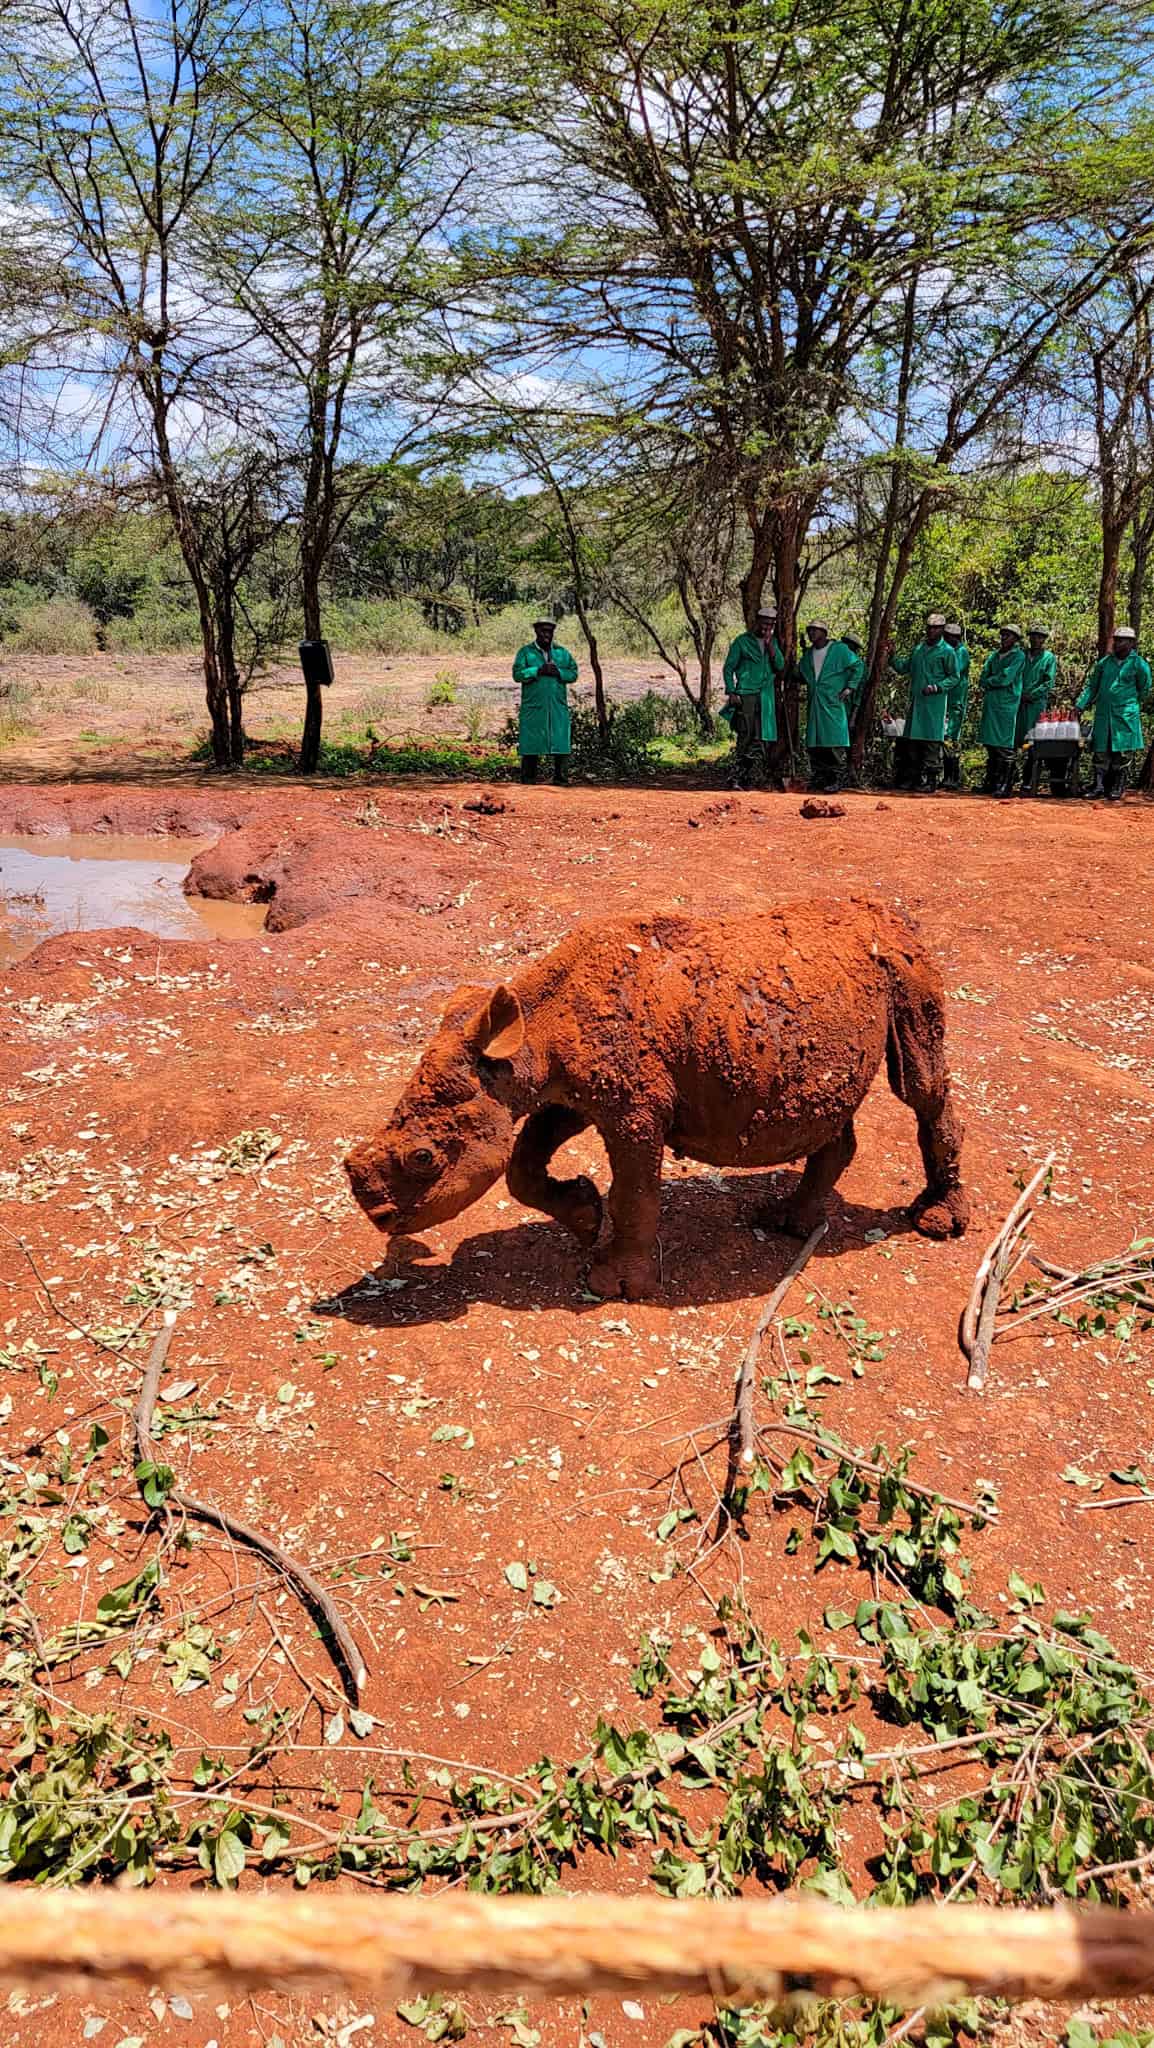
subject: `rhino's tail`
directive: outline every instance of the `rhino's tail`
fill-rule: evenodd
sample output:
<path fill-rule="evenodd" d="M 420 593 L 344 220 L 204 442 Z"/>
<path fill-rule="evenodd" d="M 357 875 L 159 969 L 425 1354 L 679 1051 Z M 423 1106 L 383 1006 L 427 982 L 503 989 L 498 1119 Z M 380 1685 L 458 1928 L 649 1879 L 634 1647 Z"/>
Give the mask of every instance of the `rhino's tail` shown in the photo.
<path fill-rule="evenodd" d="M 918 1228 L 930 1236 L 961 1235 L 968 1221 L 968 1204 L 961 1177 L 962 1125 L 954 1109 L 945 1046 L 945 996 L 940 971 L 910 927 L 890 914 L 878 920 L 875 950 L 885 967 L 889 982 L 889 1014 L 886 1051 L 887 1074 L 893 1093 L 916 1113 L 920 1148 L 926 1175 L 926 1187 L 915 1208 Z"/>

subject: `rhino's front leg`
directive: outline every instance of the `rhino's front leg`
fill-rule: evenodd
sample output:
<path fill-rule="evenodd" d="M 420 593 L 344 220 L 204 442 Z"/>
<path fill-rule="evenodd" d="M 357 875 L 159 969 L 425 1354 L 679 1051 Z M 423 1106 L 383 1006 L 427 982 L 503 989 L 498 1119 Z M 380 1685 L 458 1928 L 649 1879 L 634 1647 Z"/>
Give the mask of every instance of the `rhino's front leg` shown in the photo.
<path fill-rule="evenodd" d="M 632 1124 L 602 1133 L 613 1175 L 607 1203 L 613 1233 L 605 1257 L 592 1265 L 587 1281 L 592 1292 L 605 1298 L 641 1299 L 658 1285 L 654 1249 L 659 1225 L 661 1175 L 665 1133 L 651 1124 Z"/>
<path fill-rule="evenodd" d="M 515 1141 L 506 1176 L 508 1188 L 517 1201 L 551 1216 L 567 1227 L 587 1250 L 596 1244 L 602 1223 L 602 1203 L 599 1191 L 585 1174 L 562 1180 L 552 1176 L 547 1169 L 553 1155 L 562 1145 L 588 1127 L 588 1119 L 580 1111 L 554 1103 L 529 1114 Z"/>

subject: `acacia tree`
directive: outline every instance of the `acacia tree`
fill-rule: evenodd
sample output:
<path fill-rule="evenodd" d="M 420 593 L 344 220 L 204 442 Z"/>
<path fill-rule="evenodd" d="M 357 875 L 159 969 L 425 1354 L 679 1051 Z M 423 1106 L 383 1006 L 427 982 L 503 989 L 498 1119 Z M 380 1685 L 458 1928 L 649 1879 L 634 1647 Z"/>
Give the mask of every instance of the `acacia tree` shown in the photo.
<path fill-rule="evenodd" d="M 482 294 L 486 316 L 472 327 L 478 349 L 502 333 L 507 356 L 556 376 L 600 353 L 639 415 L 702 446 L 741 506 L 750 554 L 740 594 L 748 618 L 771 578 L 791 654 L 807 532 L 841 467 L 840 439 L 879 358 L 892 369 L 889 443 L 900 474 L 908 432 L 926 403 L 905 338 L 927 292 L 961 279 L 976 305 L 975 281 L 1056 205 L 1050 168 L 1074 149 L 1083 104 L 1105 98 L 1110 53 L 1134 27 L 1127 0 L 1015 0 L 1001 8 L 982 0 L 900 0 L 895 7 L 862 9 L 854 0 L 727 0 L 726 6 L 659 0 L 499 0 L 497 54 L 506 86 L 500 108 L 512 134 L 533 139 L 515 206 L 501 229 L 472 242 L 462 269 L 462 319 Z M 926 490 L 917 489 L 913 537 L 899 501 L 885 523 L 898 572 L 934 506 L 938 477 L 979 434 L 985 394 L 970 391 L 942 426 Z M 884 630 L 892 572 L 882 565 L 878 625 Z"/>
<path fill-rule="evenodd" d="M 607 553 L 607 589 L 611 602 L 639 627 L 659 658 L 671 670 L 694 713 L 704 738 L 712 733 L 713 668 L 723 613 L 729 600 L 739 529 L 739 509 L 733 496 L 705 465 L 686 460 L 671 470 L 655 465 L 644 441 L 635 439 L 628 451 L 626 477 L 613 492 L 613 527 Z M 663 624 L 664 605 L 671 595 L 675 597 L 683 630 Z"/>
<path fill-rule="evenodd" d="M 1108 650 L 1116 621 L 1121 557 L 1128 529 L 1135 530 L 1137 571 L 1131 585 L 1131 624 L 1140 625 L 1143 552 L 1148 544 L 1150 509 L 1145 503 L 1154 484 L 1154 334 L 1151 315 L 1154 282 L 1128 263 L 1123 266 L 1110 292 L 1099 295 L 1080 329 L 1093 390 L 1093 415 L 1102 540 L 1098 598 L 1098 652 Z"/>
<path fill-rule="evenodd" d="M 324 573 L 350 517 L 379 486 L 381 462 L 399 460 L 426 424 L 403 404 L 410 392 L 403 367 L 415 320 L 428 311 L 441 238 L 463 188 L 467 167 L 446 126 L 462 76 L 462 60 L 399 0 L 255 0 L 243 33 L 234 40 L 225 82 L 244 143 L 202 217 L 202 262 L 246 319 L 266 407 L 298 454 L 298 500 L 295 523 L 303 638 L 322 638 Z M 300 758 L 303 773 L 317 768 L 324 702 L 319 684 L 308 682 Z"/>
<path fill-rule="evenodd" d="M 67 284 L 70 321 L 66 348 L 58 333 L 40 357 L 41 384 L 64 384 L 84 409 L 88 459 L 121 470 L 135 490 L 149 479 L 164 505 L 192 586 L 199 620 L 214 761 L 224 767 L 243 758 L 244 740 L 235 639 L 238 585 L 268 524 L 253 495 L 253 475 L 267 475 L 268 459 L 237 374 L 244 338 L 214 300 L 196 263 L 195 220 L 236 149 L 244 116 L 216 90 L 227 50 L 240 32 L 247 0 L 172 0 L 160 11 L 134 0 L 109 0 L 97 9 L 77 0 L 18 0 L 8 13 L 0 79 L 6 155 L 24 210 L 13 232 L 48 250 Z M 220 546 L 221 501 L 231 474 L 239 492 L 229 525 L 248 535 L 243 546 Z M 74 458 L 79 404 L 61 408 Z M 225 456 L 240 445 L 239 462 Z"/>

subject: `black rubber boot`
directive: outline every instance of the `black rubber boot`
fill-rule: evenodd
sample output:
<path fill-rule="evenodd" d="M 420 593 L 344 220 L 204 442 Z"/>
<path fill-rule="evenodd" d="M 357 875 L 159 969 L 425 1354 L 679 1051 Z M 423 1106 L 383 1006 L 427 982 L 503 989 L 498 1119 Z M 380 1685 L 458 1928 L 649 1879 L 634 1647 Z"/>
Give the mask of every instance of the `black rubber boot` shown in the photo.
<path fill-rule="evenodd" d="M 1093 784 L 1083 792 L 1084 799 L 1091 801 L 1105 799 L 1107 792 L 1104 772 L 1095 769 Z"/>
<path fill-rule="evenodd" d="M 1125 793 L 1127 778 L 1127 769 L 1124 760 L 1120 765 L 1107 771 L 1105 795 L 1107 801 L 1115 802 L 1121 801 Z"/>

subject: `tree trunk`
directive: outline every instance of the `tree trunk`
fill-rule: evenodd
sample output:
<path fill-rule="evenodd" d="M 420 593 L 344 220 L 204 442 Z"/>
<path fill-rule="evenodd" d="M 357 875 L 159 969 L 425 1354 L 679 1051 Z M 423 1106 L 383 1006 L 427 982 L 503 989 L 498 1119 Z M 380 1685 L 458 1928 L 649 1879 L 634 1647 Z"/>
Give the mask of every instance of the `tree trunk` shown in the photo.
<path fill-rule="evenodd" d="M 703 620 L 700 641 L 698 648 L 699 686 L 695 707 L 701 736 L 707 739 L 712 736 L 714 728 L 712 709 L 712 660 L 717 628 L 711 620 Z"/>
<path fill-rule="evenodd" d="M 1120 558 L 1125 525 L 1104 519 L 1102 523 L 1101 564 L 1098 591 L 1098 655 L 1105 654 L 1110 647 L 1115 626 Z"/>
<path fill-rule="evenodd" d="M 232 764 L 232 745 L 227 692 L 221 670 L 215 621 L 207 591 L 197 586 L 198 612 L 202 644 L 202 662 L 205 681 L 205 698 L 210 720 L 211 743 L 214 767 L 227 770 Z"/>
<path fill-rule="evenodd" d="M 850 751 L 850 766 L 854 776 L 860 776 L 873 720 L 876 701 L 888 659 L 897 605 L 911 566 L 916 543 L 930 518 L 934 501 L 931 493 L 925 490 L 919 498 L 900 542 L 892 574 L 877 619 L 871 622 L 871 643 L 868 651 L 866 680 L 858 705 Z"/>
<path fill-rule="evenodd" d="M 796 613 L 799 597 L 800 557 L 806 519 L 800 507 L 791 502 L 776 515 L 773 555 L 776 592 L 778 639 L 787 666 L 776 684 L 778 739 L 769 750 L 770 777 L 783 788 L 786 775 L 797 766 L 799 738 L 800 676 L 796 664 Z"/>
<path fill-rule="evenodd" d="M 234 657 L 230 656 L 225 676 L 230 735 L 230 764 L 237 767 L 243 764 L 246 744 L 243 722 L 243 697 L 239 673 Z"/>
<path fill-rule="evenodd" d="M 299 773 L 314 774 L 318 767 L 323 725 L 323 687 L 313 679 L 305 678 L 306 703 L 298 765 Z M 320 563 L 302 550 L 300 566 L 302 587 L 303 637 L 308 642 L 322 638 L 320 587 Z"/>
<path fill-rule="evenodd" d="M 1132 562 L 1128 594 L 1128 622 L 1140 638 L 1141 633 L 1146 583 L 1149 570 L 1151 544 L 1154 539 L 1154 507 L 1146 513 L 1136 512 L 1132 523 Z"/>
<path fill-rule="evenodd" d="M 758 521 L 751 520 L 751 558 L 749 570 L 740 583 L 743 617 L 746 628 L 752 630 L 755 624 L 757 610 L 761 603 L 766 583 L 774 563 L 773 514 L 766 514 Z"/>
<path fill-rule="evenodd" d="M 594 682 L 594 701 L 600 739 L 604 743 L 607 738 L 610 723 L 597 637 L 583 601 L 576 599 L 575 609 L 586 644 Z"/>

